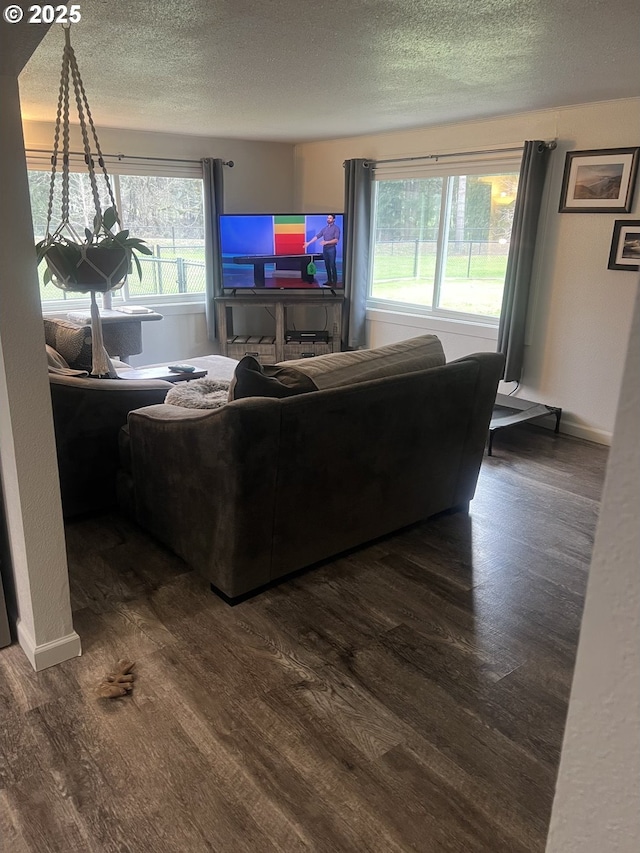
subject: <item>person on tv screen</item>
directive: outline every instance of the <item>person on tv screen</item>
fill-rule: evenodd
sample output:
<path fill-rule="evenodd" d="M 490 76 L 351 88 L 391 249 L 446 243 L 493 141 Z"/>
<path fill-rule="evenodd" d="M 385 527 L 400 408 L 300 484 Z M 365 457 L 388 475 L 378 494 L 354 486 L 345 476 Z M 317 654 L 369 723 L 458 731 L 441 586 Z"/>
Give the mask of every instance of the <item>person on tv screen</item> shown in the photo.
<path fill-rule="evenodd" d="M 311 239 L 303 244 L 305 252 L 309 245 L 319 239 L 321 246 L 327 274 L 327 280 L 326 284 L 329 286 L 337 284 L 336 249 L 338 243 L 340 239 L 340 229 L 335 223 L 335 215 L 329 214 L 327 217 L 327 225 L 323 228 Z"/>

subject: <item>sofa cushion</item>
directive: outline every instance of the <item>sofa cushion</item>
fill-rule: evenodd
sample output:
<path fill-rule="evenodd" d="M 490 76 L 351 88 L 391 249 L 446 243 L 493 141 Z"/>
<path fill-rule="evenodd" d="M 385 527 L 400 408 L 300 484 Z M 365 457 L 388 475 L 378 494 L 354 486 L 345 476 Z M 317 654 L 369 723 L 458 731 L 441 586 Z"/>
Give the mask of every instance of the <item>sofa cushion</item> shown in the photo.
<path fill-rule="evenodd" d="M 436 335 L 424 335 L 397 343 L 367 350 L 329 354 L 312 358 L 283 362 L 275 366 L 281 371 L 279 377 L 281 382 L 285 382 L 301 374 L 309 379 L 317 390 L 361 382 L 445 365 L 445 357 L 441 342 Z"/>
<path fill-rule="evenodd" d="M 280 365 L 271 365 L 263 366 L 254 356 L 245 356 L 237 365 L 229 390 L 229 401 L 250 397 L 263 397 L 284 398 L 317 390 L 315 383 L 301 371 L 289 370 Z"/>
<path fill-rule="evenodd" d="M 79 370 L 86 370 L 90 372 L 92 368 L 92 341 L 90 325 L 78 325 L 64 320 L 44 318 L 45 344 L 51 347 L 67 362 L 67 366 Z"/>

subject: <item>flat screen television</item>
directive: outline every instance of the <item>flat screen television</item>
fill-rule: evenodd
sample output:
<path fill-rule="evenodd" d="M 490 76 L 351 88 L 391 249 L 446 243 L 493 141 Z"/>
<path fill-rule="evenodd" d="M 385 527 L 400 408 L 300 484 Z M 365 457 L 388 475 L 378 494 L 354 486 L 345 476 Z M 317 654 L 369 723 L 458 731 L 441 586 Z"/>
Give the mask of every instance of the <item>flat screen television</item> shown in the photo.
<path fill-rule="evenodd" d="M 253 289 L 264 291 L 277 289 L 312 290 L 343 289 L 343 214 L 314 213 L 310 214 L 221 214 L 219 219 L 222 267 L 222 286 L 225 291 Z M 314 239 L 327 225 L 335 225 L 339 231 L 330 233 L 339 240 L 335 246 L 335 268 L 332 270 L 332 252 L 322 251 L 321 238 Z M 304 244 L 313 240 L 305 250 Z"/>

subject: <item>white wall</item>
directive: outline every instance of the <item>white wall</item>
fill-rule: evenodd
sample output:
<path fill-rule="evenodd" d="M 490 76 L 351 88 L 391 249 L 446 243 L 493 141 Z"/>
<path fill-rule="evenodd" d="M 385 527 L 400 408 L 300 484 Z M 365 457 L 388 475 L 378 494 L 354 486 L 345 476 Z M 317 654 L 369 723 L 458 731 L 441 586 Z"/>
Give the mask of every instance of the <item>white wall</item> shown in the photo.
<path fill-rule="evenodd" d="M 640 538 L 637 525 L 640 514 L 640 444 L 638 440 L 640 420 L 640 297 L 636 306 L 613 444 L 609 461 L 591 567 L 547 849 L 548 853 L 636 853 L 640 839 L 640 657 L 638 640 L 640 636 Z"/>
<path fill-rule="evenodd" d="M 0 206 L 0 227 L 3 237 L 0 264 L 0 468 L 11 560 L 12 577 L 18 612 L 18 639 L 34 668 L 41 669 L 80 654 L 80 641 L 72 626 L 66 556 L 49 389 L 47 373 L 26 168 L 24 156 L 16 77 L 1 76 L 2 121 L 0 127 L 0 183 L 5 203 Z"/>
<path fill-rule="evenodd" d="M 225 211 L 229 213 L 246 212 L 290 212 L 294 200 L 293 191 L 294 184 L 293 169 L 294 148 L 290 143 L 260 142 L 186 135 L 135 131 L 98 126 L 97 131 L 102 151 L 106 154 L 123 154 L 132 156 L 155 157 L 198 160 L 205 157 L 216 157 L 234 161 L 235 166 L 224 170 Z M 25 145 L 28 149 L 52 150 L 55 125 L 47 122 L 23 121 Z M 71 127 L 70 147 L 75 151 L 83 150 L 78 127 Z"/>
<path fill-rule="evenodd" d="M 558 148 L 552 155 L 540 226 L 523 382 L 517 396 L 563 407 L 563 431 L 608 444 L 612 435 L 636 286 L 635 276 L 630 272 L 606 270 L 615 219 L 640 217 L 640 190 L 631 214 L 557 214 L 566 151 L 630 146 L 639 144 L 640 99 L 629 99 L 465 123 L 299 145 L 296 149 L 296 200 L 300 209 L 342 209 L 344 193 L 343 160 L 358 157 L 378 159 L 521 144 L 526 138 L 558 139 Z M 447 333 L 444 324 L 369 312 L 369 341 L 376 345 L 399 339 L 401 335 L 433 331 L 441 336 L 448 359 L 474 351 L 484 341 L 483 349 L 495 349 L 495 330 L 449 324 Z"/>

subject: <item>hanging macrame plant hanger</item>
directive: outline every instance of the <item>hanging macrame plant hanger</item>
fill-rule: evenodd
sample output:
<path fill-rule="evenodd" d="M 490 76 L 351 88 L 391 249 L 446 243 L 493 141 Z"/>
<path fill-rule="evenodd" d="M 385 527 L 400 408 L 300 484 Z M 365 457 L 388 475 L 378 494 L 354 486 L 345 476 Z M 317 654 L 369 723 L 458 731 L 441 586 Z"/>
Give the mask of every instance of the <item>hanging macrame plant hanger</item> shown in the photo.
<path fill-rule="evenodd" d="M 123 286 L 130 266 L 131 254 L 124 246 L 112 245 L 103 246 L 98 243 L 99 237 L 113 237 L 108 230 L 120 221 L 110 179 L 105 166 L 90 108 L 70 38 L 70 26 L 64 26 L 65 42 L 55 128 L 45 242 L 48 246 L 45 255 L 52 283 L 64 291 L 90 293 L 91 302 L 92 352 L 92 375 L 117 377 L 116 373 L 104 346 L 100 314 L 96 299 L 96 292 L 105 294 Z M 84 153 L 95 211 L 93 229 L 85 228 L 84 243 L 71 224 L 69 214 L 69 196 L 70 78 L 78 115 Z M 97 162 L 103 174 L 111 204 L 108 219 L 101 208 L 94 160 L 91 149 L 90 133 L 95 149 Z M 61 220 L 55 230 L 51 230 L 55 186 L 58 166 L 61 174 Z"/>

